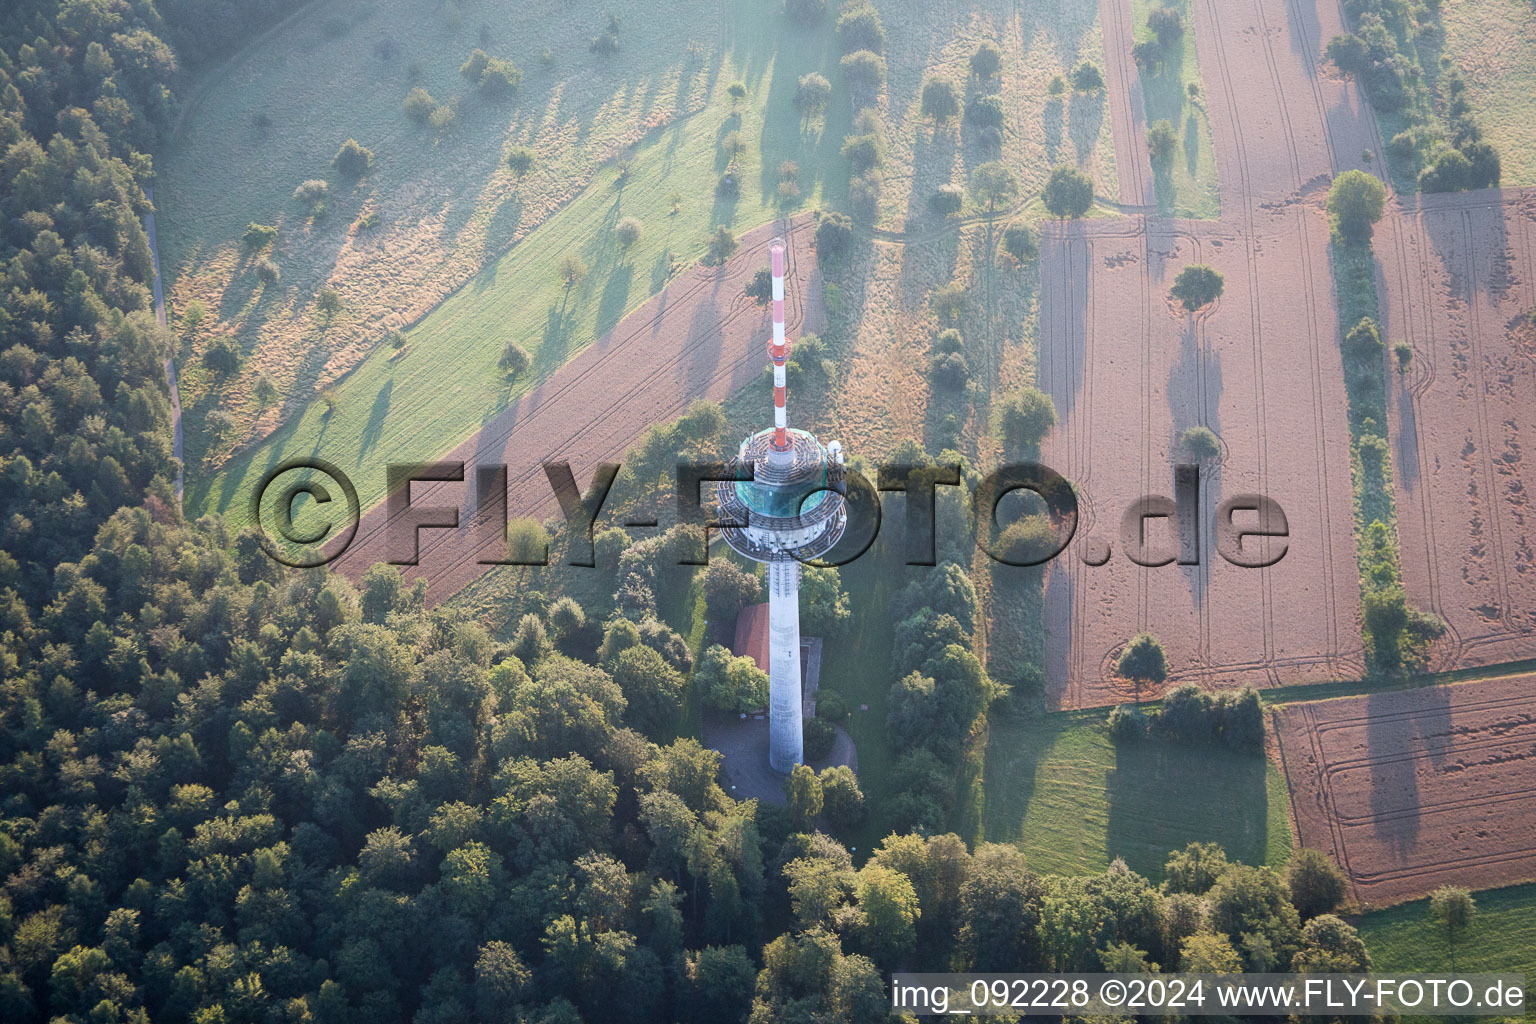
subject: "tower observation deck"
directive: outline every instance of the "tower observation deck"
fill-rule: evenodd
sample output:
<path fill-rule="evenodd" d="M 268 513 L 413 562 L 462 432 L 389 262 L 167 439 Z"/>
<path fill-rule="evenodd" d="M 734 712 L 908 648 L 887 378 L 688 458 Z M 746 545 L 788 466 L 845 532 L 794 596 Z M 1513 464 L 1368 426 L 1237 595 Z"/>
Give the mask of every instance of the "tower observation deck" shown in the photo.
<path fill-rule="evenodd" d="M 791 347 L 784 335 L 783 288 L 786 246 L 781 238 L 770 243 L 774 332 L 767 349 L 774 368 L 775 426 L 752 434 L 741 443 L 734 465 L 753 467 L 753 481 L 721 481 L 715 486 L 722 520 L 745 524 L 721 530 L 725 543 L 745 558 L 767 564 L 769 596 L 769 759 L 772 769 L 785 774 L 804 760 L 798 593 L 801 561 L 812 561 L 831 550 L 844 533 L 847 520 L 842 449 L 835 440 L 825 445 L 810 432 L 787 427 L 785 369 Z"/>

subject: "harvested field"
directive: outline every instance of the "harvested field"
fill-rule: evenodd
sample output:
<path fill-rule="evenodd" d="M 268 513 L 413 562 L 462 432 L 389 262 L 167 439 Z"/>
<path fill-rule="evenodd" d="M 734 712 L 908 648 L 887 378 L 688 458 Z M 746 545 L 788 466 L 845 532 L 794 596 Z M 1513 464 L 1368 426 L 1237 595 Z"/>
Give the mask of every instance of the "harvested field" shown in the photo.
<path fill-rule="evenodd" d="M 1448 627 L 1432 655 L 1432 668 L 1443 669 L 1492 664 L 1536 655 L 1536 470 L 1525 463 L 1522 449 L 1536 430 L 1536 332 L 1527 316 L 1536 304 L 1536 272 L 1532 252 L 1536 192 L 1503 191 L 1427 197 L 1379 230 L 1376 245 L 1385 340 L 1410 342 L 1415 352 L 1406 374 L 1395 374 L 1389 404 L 1404 585 L 1412 602 L 1438 614 Z"/>
<path fill-rule="evenodd" d="M 1287 706 L 1275 714 L 1276 729 L 1302 845 L 1330 853 L 1346 871 L 1355 903 L 1363 907 L 1384 905 L 1424 894 L 1445 883 L 1480 889 L 1536 878 L 1536 789 L 1531 785 L 1536 757 L 1536 676 L 1520 677 Z"/>
<path fill-rule="evenodd" d="M 1047 233 L 1042 301 L 1041 379 L 1062 420 L 1043 448 L 1045 462 L 1081 486 L 1082 521 L 1075 541 L 1048 572 L 1045 610 L 1047 699 L 1053 707 L 1095 706 L 1130 700 L 1137 693 L 1111 669 L 1121 644 L 1142 629 L 1158 635 L 1168 652 L 1171 683 L 1276 685 L 1356 674 L 1362 669 L 1343 388 L 1331 306 L 1304 298 L 1327 292 L 1326 231 L 1319 208 L 1309 203 L 1262 214 L 1252 243 L 1229 229 L 1138 225 L 1133 222 L 1075 227 Z M 1143 568 L 1130 562 L 1119 539 L 1121 517 L 1143 494 L 1172 497 L 1178 435 L 1194 425 L 1206 425 L 1223 440 L 1223 455 L 1202 473 L 1200 565 Z M 1238 568 L 1219 557 L 1214 542 L 1215 509 L 1223 498 L 1240 493 L 1265 493 L 1282 504 L 1289 521 L 1289 550 L 1277 564 L 1265 569 Z M 1216 307 L 1192 318 L 1170 304 L 1166 294 L 1178 269 L 1195 262 L 1208 262 L 1226 275 L 1226 292 Z M 1148 540 L 1167 550 L 1177 550 L 1177 537 L 1166 521 Z M 1114 552 L 1104 566 L 1085 564 L 1104 544 Z"/>
<path fill-rule="evenodd" d="M 721 399 L 763 374 L 766 364 L 764 345 L 770 326 L 768 309 L 745 297 L 742 287 L 767 260 L 767 243 L 781 231 L 789 242 L 786 289 L 786 325 L 792 335 L 818 329 L 821 317 L 811 216 L 802 214 L 787 225 L 768 225 L 742 237 L 737 255 L 721 268 L 698 267 L 684 275 L 528 394 L 491 419 L 480 433 L 441 457 L 474 465 L 508 465 L 509 516 L 542 518 L 558 514 L 557 504 L 540 465 L 547 460 L 566 460 L 584 488 L 598 462 L 618 461 L 649 425 L 676 417 L 695 397 Z M 476 523 L 471 469 L 466 469 L 466 482 L 415 486 L 412 495 L 415 506 L 448 505 L 459 507 L 459 529 L 422 531 L 419 565 L 407 574 L 429 580 L 428 600 L 439 601 L 488 569 L 475 560 L 502 558 L 505 550 L 482 542 Z M 386 508 L 381 504 L 364 516 L 355 541 L 335 566 L 352 577 L 360 576 L 372 563 L 386 560 Z M 384 465 L 371 463 L 358 471 L 383 474 Z"/>

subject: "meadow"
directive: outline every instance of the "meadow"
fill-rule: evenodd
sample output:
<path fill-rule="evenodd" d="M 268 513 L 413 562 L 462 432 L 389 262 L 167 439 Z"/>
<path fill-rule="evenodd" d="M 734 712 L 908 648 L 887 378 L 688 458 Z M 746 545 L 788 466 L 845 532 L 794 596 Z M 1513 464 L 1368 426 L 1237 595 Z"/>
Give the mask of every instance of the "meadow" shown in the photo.
<path fill-rule="evenodd" d="M 1536 23 L 1527 0 L 1463 0 L 1440 8 L 1446 39 L 1444 50 L 1460 69 L 1467 84 L 1468 98 L 1487 139 L 1500 152 L 1503 186 L 1527 186 L 1536 184 L 1536 84 Z"/>
<path fill-rule="evenodd" d="M 1536 974 L 1536 885 L 1528 884 L 1474 893 L 1476 912 L 1472 924 L 1455 938 L 1454 969 L 1460 972 L 1524 972 L 1528 979 L 1527 1000 L 1531 995 Z M 1355 922 L 1372 955 L 1374 969 L 1380 972 L 1434 972 L 1452 970 L 1452 947 L 1445 930 L 1430 918 L 1428 900 L 1418 900 L 1362 915 Z"/>
<path fill-rule="evenodd" d="M 1044 873 L 1080 874 L 1102 871 L 1117 856 L 1139 873 L 1160 881 L 1168 853 L 1196 840 L 1219 843 L 1233 860 L 1282 867 L 1292 851 L 1288 798 L 1282 774 L 1267 758 L 1153 740 L 1118 746 L 1111 741 L 1101 713 L 1059 713 L 1026 721 L 993 717 L 985 764 L 985 840 L 1016 844 L 1033 870 Z"/>
<path fill-rule="evenodd" d="M 1147 26 L 1148 15 L 1160 5 L 1178 11 L 1184 19 L 1185 33 L 1165 46 L 1166 59 L 1154 70 L 1142 69 L 1140 76 L 1147 126 L 1166 118 L 1174 128 L 1179 142 L 1165 169 L 1154 169 L 1154 184 L 1159 210 L 1164 216 L 1210 219 L 1219 217 L 1218 184 L 1209 118 L 1206 111 L 1191 10 L 1189 0 L 1163 3 L 1158 0 L 1132 0 L 1130 5 L 1137 43 L 1157 38 Z M 1198 91 L 1191 95 L 1191 85 Z"/>

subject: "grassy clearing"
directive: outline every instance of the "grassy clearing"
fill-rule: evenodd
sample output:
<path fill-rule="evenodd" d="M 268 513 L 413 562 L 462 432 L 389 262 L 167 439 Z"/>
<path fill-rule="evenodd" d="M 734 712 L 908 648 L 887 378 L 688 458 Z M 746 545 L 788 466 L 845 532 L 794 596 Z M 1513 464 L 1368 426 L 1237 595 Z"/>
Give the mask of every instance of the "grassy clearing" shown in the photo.
<path fill-rule="evenodd" d="M 1158 0 L 1131 0 L 1136 42 L 1155 40 L 1156 36 L 1147 26 L 1148 15 L 1160 5 L 1179 11 L 1187 30 L 1166 48 L 1167 58 L 1155 71 L 1140 74 L 1147 126 L 1166 118 L 1174 128 L 1179 142 L 1166 168 L 1154 168 L 1154 183 L 1160 212 L 1166 216 L 1212 219 L 1219 217 L 1218 185 L 1212 140 L 1198 61 L 1189 0 L 1162 3 Z M 1199 96 L 1191 96 L 1187 90 L 1191 83 L 1201 87 Z"/>
<path fill-rule="evenodd" d="M 776 158 L 800 157 L 801 203 L 832 200 L 847 181 L 833 157 L 843 135 L 834 113 L 831 125 L 803 130 L 791 103 L 794 80 L 811 69 L 830 70 L 836 54 L 782 37 L 795 32 L 777 11 L 755 15 L 744 9 L 723 55 L 723 68 L 707 110 L 653 131 L 637 146 L 626 177 L 613 165 L 599 170 L 586 190 L 408 332 L 404 354 L 378 348 L 334 389 L 334 412 L 315 402 L 261 444 L 232 458 L 219 475 L 192 473 L 188 488 L 188 508 L 229 513 L 237 523 L 244 518 L 244 492 L 266 467 L 292 454 L 322 453 L 354 477 L 365 508 L 383 497 L 383 464 L 433 457 L 467 437 L 510 401 L 531 388 L 664 285 L 673 273 L 702 255 L 709 230 L 722 223 L 743 230 L 778 215 L 777 163 L 764 167 L 765 150 L 750 145 L 739 159 L 743 184 L 739 200 L 717 200 L 713 185 L 726 164 L 718 142 L 732 130 L 762 143 Z M 533 356 L 531 371 L 510 384 L 496 365 L 508 341 L 522 345 Z M 639 240 L 626 252 L 615 243 L 613 230 L 620 218 L 633 216 L 645 225 Z M 558 271 L 567 255 L 577 256 L 589 271 L 579 284 L 567 290 Z M 739 74 L 750 94 L 735 112 L 724 95 L 725 86 Z M 833 168 L 831 182 L 816 174 L 815 167 Z"/>
<path fill-rule="evenodd" d="M 1468 87 L 1469 100 L 1488 139 L 1500 152 L 1503 186 L 1536 185 L 1536 25 L 1529 0 L 1464 0 L 1442 6 L 1441 18 L 1446 34 L 1445 51 L 1461 70 Z"/>
<path fill-rule="evenodd" d="M 1153 741 L 1117 748 L 1097 715 L 1054 715 L 1033 721 L 993 720 L 986 760 L 985 839 L 1016 844 L 1036 871 L 1073 874 L 1100 872 L 1116 857 L 1123 857 L 1133 869 L 1158 881 L 1169 852 L 1195 840 L 1219 842 L 1234 860 L 1279 866 L 1289 858 L 1291 847 L 1286 790 L 1281 772 L 1264 758 Z"/>
<path fill-rule="evenodd" d="M 1524 972 L 1527 977 L 1527 1004 L 1536 988 L 1536 885 L 1529 884 L 1475 893 L 1477 911 L 1471 926 L 1456 939 L 1454 967 L 1458 972 Z M 1425 899 L 1362 915 L 1356 923 L 1373 957 L 1373 968 L 1380 972 L 1431 972 L 1452 970 L 1451 948 L 1445 932 L 1430 919 Z"/>

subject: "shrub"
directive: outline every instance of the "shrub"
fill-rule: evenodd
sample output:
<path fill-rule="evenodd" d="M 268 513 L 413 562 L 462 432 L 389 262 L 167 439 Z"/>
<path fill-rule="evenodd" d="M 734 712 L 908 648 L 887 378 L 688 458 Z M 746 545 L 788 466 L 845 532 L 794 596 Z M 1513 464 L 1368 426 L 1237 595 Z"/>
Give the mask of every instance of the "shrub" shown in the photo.
<path fill-rule="evenodd" d="M 761 304 L 771 300 L 772 292 L 772 276 L 770 268 L 762 268 L 757 271 L 752 280 L 745 285 L 744 292 L 748 297 Z"/>
<path fill-rule="evenodd" d="M 1149 153 L 1153 162 L 1157 164 L 1167 164 L 1175 154 L 1178 142 L 1177 133 L 1168 119 L 1159 119 L 1150 126 L 1147 135 Z"/>
<path fill-rule="evenodd" d="M 969 367 L 963 355 L 957 352 L 938 354 L 933 360 L 930 367 L 930 375 L 934 385 L 952 389 L 958 389 L 964 386 L 969 378 Z"/>
<path fill-rule="evenodd" d="M 1141 633 L 1131 639 L 1123 649 L 1117 663 L 1117 670 L 1121 676 L 1138 684 L 1161 685 L 1167 678 L 1166 657 L 1161 643 L 1151 634 Z"/>
<path fill-rule="evenodd" d="M 514 146 L 508 152 L 506 159 L 507 166 L 516 178 L 520 180 L 531 170 L 535 163 L 536 155 L 531 148 L 524 146 Z"/>
<path fill-rule="evenodd" d="M 1092 92 L 1102 90 L 1104 86 L 1104 81 L 1100 69 L 1091 62 L 1083 61 L 1072 73 L 1072 82 L 1074 89 L 1080 92 Z"/>
<path fill-rule="evenodd" d="M 239 369 L 241 358 L 238 348 L 228 339 L 220 339 L 209 346 L 203 353 L 202 362 L 215 376 L 222 378 L 232 375 Z"/>
<path fill-rule="evenodd" d="M 1111 737 L 1117 743 L 1135 742 L 1145 738 L 1147 731 L 1147 720 L 1141 709 L 1133 705 L 1118 705 L 1108 716 L 1107 723 Z"/>
<path fill-rule="evenodd" d="M 818 257 L 822 262 L 846 254 L 851 245 L 853 236 L 851 219 L 846 215 L 834 212 L 823 214 L 817 225 L 815 236 Z"/>
<path fill-rule="evenodd" d="M 991 161 L 977 166 L 972 175 L 971 186 L 979 202 L 985 206 L 989 215 L 993 213 L 998 206 L 1009 206 L 1017 196 L 1019 187 L 1017 176 L 1001 161 Z"/>
<path fill-rule="evenodd" d="M 823 689 L 818 691 L 816 715 L 829 721 L 836 723 L 847 719 L 851 712 L 851 707 L 847 698 L 839 691 Z"/>
<path fill-rule="evenodd" d="M 429 118 L 430 125 L 437 131 L 443 131 L 452 125 L 457 115 L 457 100 L 451 103 L 440 105 L 433 110 Z"/>
<path fill-rule="evenodd" d="M 963 191 L 959 186 L 948 184 L 941 187 L 931 194 L 929 201 L 930 208 L 939 215 L 946 217 L 960 212 L 963 205 Z"/>
<path fill-rule="evenodd" d="M 1327 196 L 1327 209 L 1333 219 L 1335 228 L 1341 237 L 1350 242 L 1362 242 L 1370 238 L 1373 225 L 1379 220 L 1383 213 L 1386 194 L 1385 187 L 1379 179 L 1362 171 L 1350 170 L 1336 177 Z"/>
<path fill-rule="evenodd" d="M 615 226 L 615 236 L 620 245 L 626 249 L 632 246 L 640 237 L 642 230 L 642 223 L 639 219 L 632 216 L 627 216 L 620 219 Z"/>
<path fill-rule="evenodd" d="M 523 73 L 512 61 L 502 58 L 490 57 L 479 78 L 478 87 L 483 93 L 494 96 L 507 96 L 516 93 L 523 78 Z"/>
<path fill-rule="evenodd" d="M 587 267 L 581 259 L 574 254 L 566 254 L 560 261 L 558 268 L 558 273 L 564 287 L 568 290 L 580 282 L 587 275 Z"/>
<path fill-rule="evenodd" d="M 971 71 L 980 80 L 984 82 L 990 80 L 1000 72 L 1002 57 L 1001 51 L 996 44 L 989 40 L 980 43 L 969 59 Z"/>
<path fill-rule="evenodd" d="M 1034 386 L 1026 386 L 1003 399 L 1000 415 L 1000 425 L 1005 443 L 1015 451 L 1037 446 L 1057 423 L 1057 415 L 1052 398 Z"/>
<path fill-rule="evenodd" d="M 611 56 L 617 53 L 620 48 L 617 32 L 615 26 L 612 25 L 594 37 L 589 45 L 591 52 L 604 56 Z"/>
<path fill-rule="evenodd" d="M 930 117 L 941 125 L 960 111 L 960 95 L 958 87 L 949 79 L 941 77 L 930 77 L 923 84 L 921 96 L 921 107 L 923 114 Z"/>
<path fill-rule="evenodd" d="M 880 55 L 869 50 L 858 50 L 841 58 L 840 65 L 846 80 L 851 89 L 872 93 L 877 92 L 885 83 L 887 72 L 886 61 Z"/>
<path fill-rule="evenodd" d="M 731 100 L 733 108 L 747 95 L 747 89 L 744 82 L 738 80 L 731 83 L 727 88 L 727 95 Z"/>
<path fill-rule="evenodd" d="M 1390 156 L 1401 161 L 1407 161 L 1413 159 L 1417 151 L 1417 141 L 1413 133 L 1407 129 L 1395 134 L 1388 143 L 1386 148 Z"/>
<path fill-rule="evenodd" d="M 804 756 L 809 761 L 818 761 L 827 757 L 831 752 L 837 737 L 837 727 L 830 722 L 818 717 L 814 717 L 804 721 Z"/>
<path fill-rule="evenodd" d="M 776 193 L 780 202 L 787 204 L 792 203 L 799 198 L 800 190 L 795 181 L 790 179 L 780 180 L 776 188 Z"/>
<path fill-rule="evenodd" d="M 1224 289 L 1224 275 L 1208 266 L 1201 264 L 1193 264 L 1182 269 L 1176 277 L 1170 293 L 1173 298 L 1179 301 L 1185 310 L 1192 312 L 1209 304 L 1219 298 Z"/>
<path fill-rule="evenodd" d="M 370 168 L 374 155 L 372 151 L 360 145 L 355 139 L 349 138 L 339 148 L 333 159 L 332 163 L 338 172 L 345 177 L 355 179 L 365 175 Z"/>
<path fill-rule="evenodd" d="M 931 290 L 928 303 L 942 322 L 950 323 L 956 321 L 963 314 L 966 303 L 966 295 L 964 287 L 958 282 L 953 282 Z"/>
<path fill-rule="evenodd" d="M 253 252 L 263 249 L 275 239 L 277 232 L 276 227 L 251 222 L 241 237 L 242 243 L 247 250 Z"/>
<path fill-rule="evenodd" d="M 427 90 L 418 86 L 410 90 L 403 104 L 404 111 L 411 120 L 419 124 L 426 123 L 437 106 L 436 102 Z"/>
<path fill-rule="evenodd" d="M 871 4 L 861 4 L 845 11 L 838 19 L 837 31 L 845 53 L 863 50 L 878 52 L 883 51 L 886 39 L 882 23 L 878 13 Z"/>
<path fill-rule="evenodd" d="M 997 550 L 1006 564 L 1021 566 L 1037 565 L 1047 560 L 1060 549 L 1061 541 L 1056 526 L 1047 515 L 1034 514 L 1020 517 L 1001 531 L 997 543 Z"/>
<path fill-rule="evenodd" d="M 734 657 L 726 647 L 711 644 L 700 656 L 693 678 L 705 705 L 727 712 L 743 713 L 766 707 L 769 697 L 769 677 L 747 656 Z"/>
<path fill-rule="evenodd" d="M 1043 196 L 1043 202 L 1050 213 L 1060 219 L 1083 217 L 1093 206 L 1093 181 L 1083 173 L 1070 166 L 1062 166 L 1054 169 L 1048 180 Z"/>
<path fill-rule="evenodd" d="M 1058 97 L 1064 94 L 1066 90 L 1066 82 L 1062 75 L 1059 74 L 1052 77 L 1047 89 L 1048 94 L 1054 97 Z"/>
<path fill-rule="evenodd" d="M 1179 440 L 1180 446 L 1199 460 L 1205 460 L 1217 457 L 1221 451 L 1221 444 L 1216 434 L 1205 426 L 1192 426 L 1181 433 Z"/>
<path fill-rule="evenodd" d="M 878 169 L 872 168 L 863 174 L 853 178 L 850 184 L 850 202 L 854 215 L 871 222 L 877 219 L 879 203 L 883 190 L 883 177 Z"/>
<path fill-rule="evenodd" d="M 1016 221 L 1005 228 L 1002 237 L 1002 248 L 1019 264 L 1035 258 L 1038 254 L 1038 237 L 1036 232 L 1030 225 Z"/>
<path fill-rule="evenodd" d="M 343 309 L 343 303 L 341 297 L 335 289 L 328 287 L 323 287 L 316 292 L 316 307 L 328 321 Z"/>
<path fill-rule="evenodd" d="M 842 148 L 842 155 L 850 161 L 854 175 L 861 174 L 873 168 L 883 165 L 885 158 L 885 142 L 882 136 L 877 133 L 848 136 Z"/>
<path fill-rule="evenodd" d="M 1345 336 L 1344 345 L 1346 352 L 1357 360 L 1367 360 L 1377 357 L 1381 350 L 1382 342 L 1376 322 L 1371 317 L 1362 317 Z"/>
<path fill-rule="evenodd" d="M 732 231 L 728 227 L 721 225 L 710 239 L 707 250 L 709 259 L 716 264 L 724 263 L 735 251 L 737 247 L 737 242 Z"/>
<path fill-rule="evenodd" d="M 1162 62 L 1165 56 L 1164 47 L 1154 39 L 1141 41 L 1132 46 L 1132 57 L 1137 66 L 1144 71 L 1150 71 L 1158 67 Z"/>
<path fill-rule="evenodd" d="M 821 73 L 811 72 L 802 76 L 798 80 L 794 103 L 798 111 L 804 116 L 812 116 L 825 109 L 831 98 L 831 85 Z"/>
<path fill-rule="evenodd" d="M 329 187 L 326 181 L 319 179 L 311 179 L 303 182 L 296 188 L 293 194 L 293 199 L 308 208 L 313 212 L 318 212 L 324 205 L 329 193 Z"/>
<path fill-rule="evenodd" d="M 995 94 L 979 95 L 968 105 L 965 116 L 968 121 L 978 128 L 1001 128 L 1006 119 L 1005 109 L 1001 97 Z"/>
<path fill-rule="evenodd" d="M 280 280 L 281 274 L 279 266 L 270 258 L 263 258 L 256 262 L 255 271 L 259 279 L 265 284 L 270 285 L 275 284 Z"/>
<path fill-rule="evenodd" d="M 1393 349 L 1400 373 L 1405 373 L 1411 364 L 1414 353 L 1413 347 L 1409 342 L 1401 341 L 1394 344 Z"/>
<path fill-rule="evenodd" d="M 515 342 L 509 341 L 504 348 L 499 361 L 500 368 L 509 376 L 517 376 L 524 372 L 532 361 L 529 354 L 522 346 Z"/>

